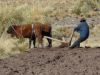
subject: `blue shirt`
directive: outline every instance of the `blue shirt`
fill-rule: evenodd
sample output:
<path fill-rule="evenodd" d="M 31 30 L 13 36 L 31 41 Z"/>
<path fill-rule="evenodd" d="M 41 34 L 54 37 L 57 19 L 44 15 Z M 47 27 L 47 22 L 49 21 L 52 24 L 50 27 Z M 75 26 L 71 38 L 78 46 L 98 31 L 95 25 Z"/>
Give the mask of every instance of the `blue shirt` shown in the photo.
<path fill-rule="evenodd" d="M 80 24 L 73 30 L 79 32 L 80 34 L 80 38 L 88 38 L 89 34 L 89 27 L 86 21 L 82 22 L 80 22 Z"/>

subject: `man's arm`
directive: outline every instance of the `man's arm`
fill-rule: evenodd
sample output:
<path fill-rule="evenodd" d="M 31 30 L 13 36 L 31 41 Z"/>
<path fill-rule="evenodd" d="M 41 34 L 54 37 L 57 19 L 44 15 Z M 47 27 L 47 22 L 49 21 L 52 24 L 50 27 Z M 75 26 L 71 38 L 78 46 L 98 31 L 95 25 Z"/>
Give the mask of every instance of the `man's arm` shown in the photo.
<path fill-rule="evenodd" d="M 80 29 L 80 23 L 78 26 L 74 28 L 74 31 L 79 31 Z"/>

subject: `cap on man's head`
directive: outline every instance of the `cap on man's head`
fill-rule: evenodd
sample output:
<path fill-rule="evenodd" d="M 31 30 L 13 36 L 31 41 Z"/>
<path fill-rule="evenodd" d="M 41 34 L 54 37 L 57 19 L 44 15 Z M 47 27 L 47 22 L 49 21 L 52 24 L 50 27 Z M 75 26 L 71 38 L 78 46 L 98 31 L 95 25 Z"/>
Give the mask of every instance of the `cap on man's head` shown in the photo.
<path fill-rule="evenodd" d="M 85 22 L 87 20 L 85 18 L 81 18 L 80 21 L 81 22 Z"/>

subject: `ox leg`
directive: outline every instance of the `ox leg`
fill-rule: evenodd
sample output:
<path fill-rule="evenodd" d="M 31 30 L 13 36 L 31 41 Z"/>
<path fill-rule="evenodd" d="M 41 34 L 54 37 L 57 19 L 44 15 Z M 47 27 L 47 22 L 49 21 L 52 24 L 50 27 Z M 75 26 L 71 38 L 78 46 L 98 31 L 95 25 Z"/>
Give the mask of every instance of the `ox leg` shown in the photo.
<path fill-rule="evenodd" d="M 29 39 L 29 48 L 31 48 L 31 43 L 32 39 L 30 37 Z"/>
<path fill-rule="evenodd" d="M 38 28 L 35 30 L 35 35 L 38 41 L 38 48 L 40 45 L 41 44 L 42 49 L 43 47 L 43 36 L 40 29 L 39 31 Z"/>
<path fill-rule="evenodd" d="M 52 47 L 52 40 L 51 39 L 47 39 L 49 44 L 48 47 Z"/>
<path fill-rule="evenodd" d="M 52 40 L 48 38 L 47 39 L 49 44 L 48 47 L 52 47 Z M 51 33 L 48 37 L 52 37 Z"/>
<path fill-rule="evenodd" d="M 35 46 L 36 40 L 35 38 L 33 41 L 34 48 L 37 48 Z"/>
<path fill-rule="evenodd" d="M 43 40 L 42 36 L 39 36 L 38 39 L 38 44 L 39 42 L 38 47 L 41 45 L 41 48 L 43 48 Z"/>

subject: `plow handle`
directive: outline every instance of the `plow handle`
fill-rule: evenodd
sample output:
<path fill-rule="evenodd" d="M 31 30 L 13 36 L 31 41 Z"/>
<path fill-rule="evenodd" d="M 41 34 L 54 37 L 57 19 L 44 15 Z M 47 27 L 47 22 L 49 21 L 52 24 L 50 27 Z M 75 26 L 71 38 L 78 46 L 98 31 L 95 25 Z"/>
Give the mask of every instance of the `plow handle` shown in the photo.
<path fill-rule="evenodd" d="M 73 30 L 70 41 L 69 42 L 69 47 L 71 45 L 72 39 L 74 35 L 74 30 Z"/>

